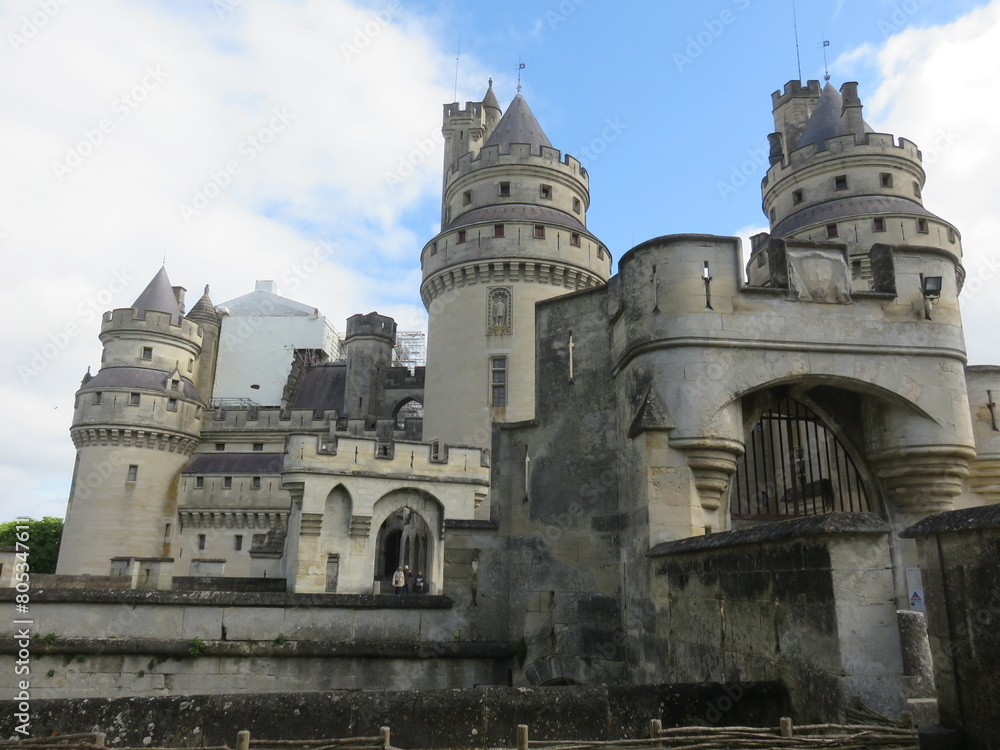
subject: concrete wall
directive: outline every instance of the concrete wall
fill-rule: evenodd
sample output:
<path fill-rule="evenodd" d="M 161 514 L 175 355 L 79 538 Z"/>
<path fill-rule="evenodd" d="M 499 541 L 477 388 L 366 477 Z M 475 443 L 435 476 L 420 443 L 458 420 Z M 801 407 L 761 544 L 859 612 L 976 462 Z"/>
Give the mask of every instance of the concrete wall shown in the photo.
<path fill-rule="evenodd" d="M 859 696 L 865 705 L 893 718 L 905 709 L 902 660 L 885 523 L 871 514 L 831 514 L 820 517 L 805 518 L 658 545 L 648 553 L 655 566 L 652 580 L 661 673 L 675 680 L 765 679 L 780 680 L 788 687 L 796 722 L 824 721 L 842 718 L 851 696 Z"/>
<path fill-rule="evenodd" d="M 407 748 L 477 748 L 514 747 L 517 724 L 528 724 L 532 740 L 583 739 L 607 740 L 645 737 L 650 719 L 659 717 L 665 727 L 693 724 L 776 726 L 787 710 L 787 698 L 779 685 L 762 683 L 754 685 L 665 685 L 626 687 L 524 689 L 472 688 L 463 690 L 404 692 L 361 691 L 287 694 L 199 696 L 73 700 L 35 700 L 32 704 L 31 737 L 91 730 L 96 725 L 107 734 L 108 747 L 191 747 L 233 745 L 237 730 L 248 729 L 252 739 L 284 740 L 377 735 L 381 726 L 390 726 L 392 746 Z M 13 702 L 0 702 L 0 734 L 12 735 Z"/>
<path fill-rule="evenodd" d="M 1000 684 L 997 679 L 1000 668 L 1000 569 L 1000 505 L 992 505 L 933 515 L 903 532 L 917 541 L 927 612 L 927 618 L 942 725 L 965 731 L 967 747 L 973 750 L 1000 748 Z"/>

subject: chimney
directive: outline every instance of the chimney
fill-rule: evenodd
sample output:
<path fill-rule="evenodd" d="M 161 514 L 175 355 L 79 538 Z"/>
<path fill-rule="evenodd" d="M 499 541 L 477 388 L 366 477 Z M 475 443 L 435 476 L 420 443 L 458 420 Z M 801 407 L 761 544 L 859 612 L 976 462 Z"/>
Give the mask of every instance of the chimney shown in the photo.
<path fill-rule="evenodd" d="M 185 298 L 186 288 L 179 286 L 173 286 L 172 289 L 179 308 L 182 314 L 186 313 L 184 304 Z"/>
<path fill-rule="evenodd" d="M 863 105 L 858 95 L 858 82 L 845 82 L 841 87 L 840 91 L 843 101 L 843 106 L 841 116 L 849 132 L 855 135 L 857 142 L 861 142 L 864 138 L 864 126 L 862 116 Z"/>
<path fill-rule="evenodd" d="M 257 280 L 255 284 L 255 291 L 259 292 L 261 291 L 276 295 L 279 294 L 277 284 L 272 280 Z"/>

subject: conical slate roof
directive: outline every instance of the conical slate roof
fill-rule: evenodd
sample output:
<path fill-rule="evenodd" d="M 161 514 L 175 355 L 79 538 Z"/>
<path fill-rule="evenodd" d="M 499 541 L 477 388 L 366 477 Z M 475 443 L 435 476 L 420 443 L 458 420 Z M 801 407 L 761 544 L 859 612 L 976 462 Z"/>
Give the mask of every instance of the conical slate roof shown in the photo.
<path fill-rule="evenodd" d="M 162 267 L 131 306 L 143 315 L 149 310 L 170 313 L 173 323 L 179 324 L 182 314 L 164 266 Z"/>
<path fill-rule="evenodd" d="M 820 144 L 820 149 L 826 148 L 822 144 L 826 139 L 847 134 L 850 132 L 842 115 L 843 107 L 843 99 L 841 94 L 828 82 L 823 90 L 820 98 L 795 148 L 800 148 L 812 144 Z M 863 120 L 864 132 L 873 132 L 873 129 Z"/>
<path fill-rule="evenodd" d="M 207 284 L 203 295 L 187 314 L 187 318 L 202 323 L 209 323 L 220 324 L 221 319 L 216 309 L 209 296 L 209 287 Z"/>
<path fill-rule="evenodd" d="M 523 143 L 530 144 L 533 152 L 537 152 L 541 146 L 551 147 L 551 144 L 535 118 L 522 95 L 518 93 L 486 142 L 485 147 L 500 145 L 501 153 L 509 153 L 511 143 Z"/>
<path fill-rule="evenodd" d="M 495 108 L 498 112 L 502 111 L 493 89 L 492 82 L 492 77 L 489 81 L 488 89 L 485 95 L 482 103 L 484 108 Z"/>

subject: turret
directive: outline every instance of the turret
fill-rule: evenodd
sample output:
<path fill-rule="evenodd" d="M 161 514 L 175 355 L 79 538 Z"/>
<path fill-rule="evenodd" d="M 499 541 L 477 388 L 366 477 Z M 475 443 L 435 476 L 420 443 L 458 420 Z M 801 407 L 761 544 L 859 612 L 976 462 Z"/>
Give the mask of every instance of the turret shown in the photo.
<path fill-rule="evenodd" d="M 199 324 L 203 330 L 202 351 L 195 364 L 195 372 L 194 381 L 197 390 L 205 400 L 205 405 L 209 406 L 212 398 L 217 362 L 218 350 L 222 320 L 211 300 L 209 294 L 209 286 L 206 285 L 203 295 L 187 315 L 187 319 Z"/>
<path fill-rule="evenodd" d="M 446 162 L 442 200 L 442 230 L 422 250 L 422 298 L 428 310 L 428 362 L 424 430 L 425 439 L 488 448 L 491 422 L 530 419 L 534 412 L 534 305 L 539 300 L 604 283 L 611 274 L 611 257 L 604 245 L 586 227 L 586 211 L 590 203 L 589 178 L 580 161 L 553 148 L 520 92 L 483 141 L 463 139 L 460 117 L 467 135 L 470 116 L 485 127 L 496 108 L 491 102 L 492 87 L 481 106 L 471 102 L 464 111 L 447 104 L 445 111 Z"/>
<path fill-rule="evenodd" d="M 839 92 L 829 83 L 820 92 L 817 80 L 805 86 L 794 80 L 772 96 L 776 132 L 769 136 L 771 165 L 762 183 L 763 209 L 770 222 L 770 239 L 844 244 L 848 250 L 854 292 L 878 291 L 872 264 L 878 253 L 873 248 L 889 248 L 895 263 L 895 279 L 900 303 L 923 311 L 925 296 L 932 293 L 923 288 L 923 278 L 944 278 L 942 293 L 934 297 L 935 304 L 957 316 L 957 296 L 964 273 L 960 263 L 962 253 L 960 236 L 955 226 L 924 208 L 921 197 L 925 179 L 920 150 L 911 141 L 876 132 L 862 119 L 863 107 L 856 82 L 844 83 Z M 768 248 L 767 236 L 754 240 L 754 250 L 747 268 L 751 284 L 768 285 L 766 266 L 759 255 Z"/>
<path fill-rule="evenodd" d="M 178 474 L 197 445 L 204 401 L 193 380 L 195 367 L 203 348 L 204 328 L 183 315 L 178 297 L 162 267 L 131 307 L 105 313 L 100 337 L 104 346 L 101 370 L 85 380 L 77 393 L 71 434 L 77 455 L 57 573 L 108 575 L 111 557 L 169 558 L 175 534 L 176 492 Z"/>
<path fill-rule="evenodd" d="M 396 323 L 391 317 L 380 315 L 375 311 L 365 315 L 357 314 L 347 319 L 347 330 L 344 343 L 347 353 L 347 373 L 345 387 L 344 410 L 346 416 L 357 419 L 382 413 L 386 373 L 391 364 L 396 334 Z"/>

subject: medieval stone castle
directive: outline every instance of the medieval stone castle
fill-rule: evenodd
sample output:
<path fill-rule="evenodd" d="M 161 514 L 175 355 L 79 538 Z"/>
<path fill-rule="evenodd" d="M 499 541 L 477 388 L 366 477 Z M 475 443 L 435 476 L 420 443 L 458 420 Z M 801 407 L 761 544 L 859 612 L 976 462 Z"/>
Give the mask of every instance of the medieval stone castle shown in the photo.
<path fill-rule="evenodd" d="M 907 661 L 905 613 L 923 608 L 924 589 L 915 542 L 900 533 L 934 512 L 987 505 L 1000 500 L 1000 439 L 992 395 L 1000 391 L 1000 367 L 967 367 L 959 302 L 964 276 L 960 231 L 922 206 L 924 174 L 917 144 L 869 128 L 856 87 L 793 81 L 772 95 L 775 128 L 761 194 L 771 230 L 753 238 L 747 257 L 736 238 L 688 233 L 651 238 L 621 255 L 615 275 L 610 252 L 588 229 L 589 176 L 578 160 L 553 148 L 520 93 L 503 112 L 490 86 L 483 101 L 444 105 L 445 149 L 441 229 L 421 250 L 422 298 L 429 313 L 426 368 L 394 364 L 395 321 L 375 312 L 349 318 L 342 343 L 318 309 L 281 297 L 272 283 L 217 307 L 206 293 L 185 313 L 184 294 L 161 269 L 131 307 L 104 314 L 102 368 L 78 390 L 71 434 L 78 453 L 58 569 L 59 575 L 124 578 L 135 589 L 265 590 L 314 595 L 315 606 L 349 607 L 361 600 L 326 596 L 385 594 L 392 571 L 401 563 L 425 572 L 429 587 L 415 632 L 362 636 L 359 613 L 346 640 L 465 644 L 448 674 L 409 660 L 391 675 L 409 685 L 620 683 L 739 679 L 784 681 L 797 705 L 842 707 L 852 695 L 886 712 L 917 706 L 931 694 Z M 326 674 L 312 687 L 351 686 L 348 677 Z M 283 600 L 285 636 L 293 626 L 292 600 Z"/>

